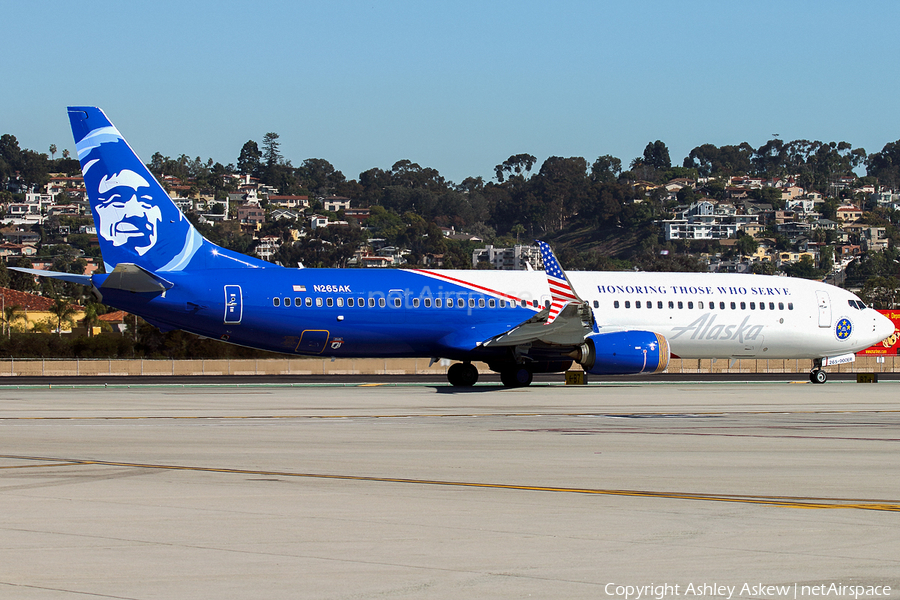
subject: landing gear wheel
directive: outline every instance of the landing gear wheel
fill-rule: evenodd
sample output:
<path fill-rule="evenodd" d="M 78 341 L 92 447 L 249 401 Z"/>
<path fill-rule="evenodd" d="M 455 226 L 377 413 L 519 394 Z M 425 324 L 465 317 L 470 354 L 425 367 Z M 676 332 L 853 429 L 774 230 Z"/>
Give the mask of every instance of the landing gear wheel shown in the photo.
<path fill-rule="evenodd" d="M 533 373 L 522 367 L 501 371 L 500 375 L 501 381 L 505 387 L 524 387 L 530 385 L 533 380 Z"/>
<path fill-rule="evenodd" d="M 449 383 L 454 386 L 461 387 L 469 387 L 475 385 L 478 379 L 478 370 L 470 363 L 454 363 L 448 370 L 447 375 Z"/>
<path fill-rule="evenodd" d="M 810 374 L 810 382 L 817 384 L 824 384 L 827 380 L 827 374 L 824 370 L 818 369 L 814 369 Z"/>

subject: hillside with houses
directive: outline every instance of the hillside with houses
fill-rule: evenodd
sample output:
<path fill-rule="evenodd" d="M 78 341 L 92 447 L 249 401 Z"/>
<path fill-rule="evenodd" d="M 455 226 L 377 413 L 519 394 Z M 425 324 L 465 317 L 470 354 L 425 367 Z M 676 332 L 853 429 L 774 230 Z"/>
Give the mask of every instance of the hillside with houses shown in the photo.
<path fill-rule="evenodd" d="M 534 239 L 550 240 L 567 269 L 613 270 L 618 269 L 762 273 L 822 279 L 858 290 L 867 301 L 879 307 L 894 307 L 897 283 L 900 206 L 900 142 L 887 143 L 881 152 L 870 154 L 847 143 L 769 140 L 763 147 L 698 145 L 679 166 L 672 166 L 665 143 L 654 141 L 625 169 L 620 159 L 605 154 L 592 162 L 580 157 L 550 157 L 535 170 L 537 159 L 529 154 L 514 155 L 494 167 L 494 178 L 470 177 L 457 184 L 446 180 L 434 169 L 403 159 L 388 169 L 373 168 L 350 180 L 324 159 L 308 159 L 296 168 L 280 154 L 277 133 L 264 137 L 262 151 L 252 139 L 241 149 L 236 165 L 154 154 L 148 166 L 199 231 L 217 244 L 290 267 L 541 269 Z M 13 265 L 90 274 L 103 269 L 79 164 L 64 151 L 62 157 L 19 148 L 14 136 L 0 137 L 0 287 L 81 303 L 88 299 L 74 286 L 25 277 L 4 268 Z"/>

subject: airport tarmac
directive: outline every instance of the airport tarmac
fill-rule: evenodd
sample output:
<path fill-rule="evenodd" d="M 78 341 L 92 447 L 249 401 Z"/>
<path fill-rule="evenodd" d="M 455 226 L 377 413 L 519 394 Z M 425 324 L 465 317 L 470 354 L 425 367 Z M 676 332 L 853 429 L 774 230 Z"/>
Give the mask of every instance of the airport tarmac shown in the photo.
<path fill-rule="evenodd" d="M 130 599 L 596 598 L 730 598 L 900 597 L 900 383 L 875 383 L 615 383 L 577 387 L 541 384 L 517 390 L 486 384 L 464 392 L 444 384 L 330 385 L 0 387 L 0 598 L 32 599 L 121 598 Z"/>

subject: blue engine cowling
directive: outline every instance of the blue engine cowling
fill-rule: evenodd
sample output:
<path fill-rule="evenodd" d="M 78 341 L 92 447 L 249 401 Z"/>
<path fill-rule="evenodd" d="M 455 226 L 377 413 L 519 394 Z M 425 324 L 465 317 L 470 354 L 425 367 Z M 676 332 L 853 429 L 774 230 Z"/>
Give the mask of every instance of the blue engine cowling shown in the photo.
<path fill-rule="evenodd" d="M 661 335 L 646 331 L 619 331 L 589 335 L 576 354 L 575 358 L 582 366 L 586 372 L 593 374 L 619 374 L 656 373 L 667 369 L 670 357 L 668 341 Z"/>

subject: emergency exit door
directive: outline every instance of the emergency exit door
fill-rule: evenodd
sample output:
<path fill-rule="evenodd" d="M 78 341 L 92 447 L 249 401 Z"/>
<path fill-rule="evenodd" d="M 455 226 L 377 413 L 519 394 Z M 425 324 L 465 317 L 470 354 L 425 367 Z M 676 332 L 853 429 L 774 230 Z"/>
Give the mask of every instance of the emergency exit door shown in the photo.
<path fill-rule="evenodd" d="M 229 324 L 237 324 L 241 322 L 242 316 L 242 293 L 240 285 L 224 285 L 225 299 L 225 306 L 224 323 Z"/>
<path fill-rule="evenodd" d="M 818 325 L 823 328 L 830 327 L 831 323 L 831 307 L 829 295 L 825 290 L 817 290 L 816 293 L 818 308 Z"/>

